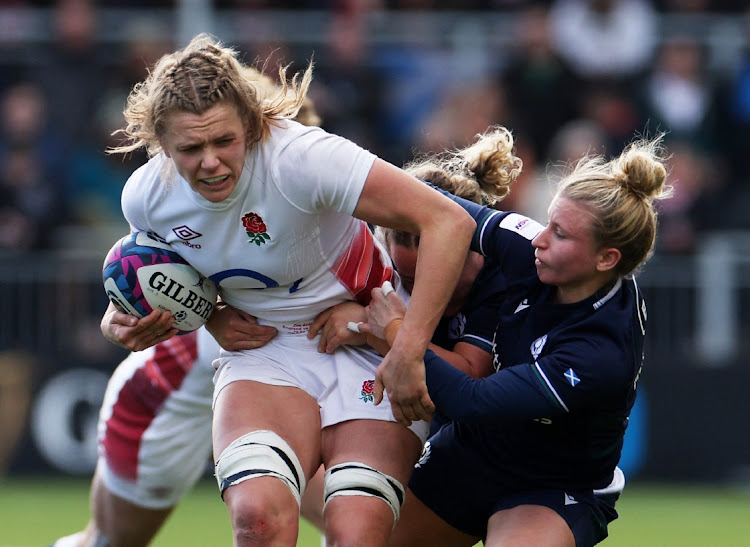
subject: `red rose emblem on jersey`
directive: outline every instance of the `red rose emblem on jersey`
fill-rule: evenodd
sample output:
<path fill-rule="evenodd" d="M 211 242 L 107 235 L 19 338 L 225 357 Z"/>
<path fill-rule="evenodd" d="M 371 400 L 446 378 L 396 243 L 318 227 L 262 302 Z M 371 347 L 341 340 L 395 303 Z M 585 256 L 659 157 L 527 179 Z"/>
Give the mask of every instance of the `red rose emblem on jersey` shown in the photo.
<path fill-rule="evenodd" d="M 247 233 L 250 243 L 254 243 L 259 246 L 271 239 L 267 232 L 267 227 L 260 215 L 253 212 L 243 215 L 242 222 L 243 226 Z"/>
<path fill-rule="evenodd" d="M 375 384 L 374 380 L 368 380 L 363 383 L 361 390 L 361 395 L 360 399 L 366 402 L 374 402 L 374 384 Z"/>

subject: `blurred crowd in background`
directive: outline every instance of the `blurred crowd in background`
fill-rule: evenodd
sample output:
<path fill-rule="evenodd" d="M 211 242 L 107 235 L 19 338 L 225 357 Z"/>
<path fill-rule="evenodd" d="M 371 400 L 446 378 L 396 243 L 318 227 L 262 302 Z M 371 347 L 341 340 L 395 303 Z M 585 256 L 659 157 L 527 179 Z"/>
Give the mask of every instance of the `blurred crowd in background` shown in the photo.
<path fill-rule="evenodd" d="M 659 253 L 691 253 L 701 232 L 714 229 L 750 229 L 750 84 L 750 11 L 743 0 L 443 0 L 347 0 L 273 1 L 226 0 L 209 3 L 214 11 L 231 10 L 246 17 L 239 39 L 225 40 L 219 27 L 212 33 L 263 63 L 271 74 L 280 62 L 300 69 L 312 58 L 317 66 L 311 93 L 327 130 L 346 136 L 399 166 L 418 153 L 463 146 L 476 134 L 497 123 L 512 129 L 525 167 L 523 175 L 504 204 L 545 222 L 550 178 L 556 168 L 590 150 L 615 156 L 634 135 L 666 131 L 671 158 L 671 180 L 678 194 L 663 209 Z M 114 226 L 124 232 L 119 204 L 120 189 L 131 172 L 146 159 L 144 155 L 108 156 L 104 150 L 118 138 L 111 133 L 123 125 L 122 110 L 128 92 L 160 55 L 179 46 L 174 32 L 147 13 L 174 9 L 185 2 L 148 0 L 115 1 L 69 0 L 39 2 L 4 0 L 0 2 L 0 249 L 21 251 L 64 248 L 81 239 L 67 237 L 70 228 L 95 231 Z M 440 39 L 424 40 L 430 15 L 460 13 L 504 15 L 510 23 L 497 27 L 498 37 L 462 29 L 463 40 L 446 45 Z M 263 26 L 263 13 L 279 10 L 325 13 L 324 35 L 314 44 L 284 40 L 284 33 Z M 113 40 L 98 23 L 103 8 L 129 8 L 140 16 L 121 22 L 125 39 Z M 49 12 L 47 40 L 23 41 L 24 7 Z M 674 23 L 716 19 L 734 21 L 742 46 L 727 49 L 721 25 L 704 28 Z M 384 14 L 409 15 L 392 19 L 405 27 L 390 29 L 398 39 L 374 41 L 370 25 Z"/>

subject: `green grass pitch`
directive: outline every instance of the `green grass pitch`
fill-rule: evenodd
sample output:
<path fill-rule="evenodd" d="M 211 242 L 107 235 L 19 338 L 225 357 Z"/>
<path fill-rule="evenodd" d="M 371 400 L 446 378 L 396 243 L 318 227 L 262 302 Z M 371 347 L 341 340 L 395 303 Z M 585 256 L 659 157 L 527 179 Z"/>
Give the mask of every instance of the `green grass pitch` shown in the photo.
<path fill-rule="evenodd" d="M 610 538 L 601 544 L 608 547 L 738 547 L 750 545 L 750 492 L 716 487 L 654 485 L 633 483 L 628 485 L 617 507 L 621 517 L 610 526 Z M 84 479 L 9 478 L 0 482 L 0 547 L 40 547 L 48 545 L 57 537 L 71 533 L 83 527 L 88 519 L 88 482 Z M 231 535 L 226 512 L 212 481 L 206 480 L 200 483 L 180 505 L 155 540 L 154 547 L 190 546 L 211 547 L 231 545 Z M 303 521 L 298 546 L 303 547 L 316 547 L 320 545 L 319 535 L 313 527 Z"/>

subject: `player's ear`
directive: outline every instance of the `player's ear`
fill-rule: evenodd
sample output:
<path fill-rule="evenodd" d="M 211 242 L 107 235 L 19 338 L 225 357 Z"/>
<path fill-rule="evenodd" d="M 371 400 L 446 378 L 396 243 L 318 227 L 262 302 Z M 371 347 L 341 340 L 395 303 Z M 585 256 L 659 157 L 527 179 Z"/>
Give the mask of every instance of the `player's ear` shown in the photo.
<path fill-rule="evenodd" d="M 597 270 L 602 272 L 612 270 L 619 262 L 621 258 L 621 253 L 619 249 L 615 248 L 605 248 L 599 252 L 597 263 Z"/>
<path fill-rule="evenodd" d="M 168 148 L 162 140 L 160 140 L 159 143 L 164 154 L 169 158 L 171 158 L 171 154 Z"/>

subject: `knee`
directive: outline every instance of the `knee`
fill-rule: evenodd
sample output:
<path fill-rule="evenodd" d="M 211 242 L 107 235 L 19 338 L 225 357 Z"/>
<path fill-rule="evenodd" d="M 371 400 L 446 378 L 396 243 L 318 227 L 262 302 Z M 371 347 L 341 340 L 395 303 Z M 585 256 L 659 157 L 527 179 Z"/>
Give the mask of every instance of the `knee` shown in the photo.
<path fill-rule="evenodd" d="M 296 454 L 282 438 L 270 431 L 261 430 L 249 433 L 233 441 L 220 455 L 216 464 L 216 478 L 229 512 L 235 536 L 235 545 L 272 541 L 278 545 L 294 544 L 299 523 L 299 513 L 300 501 L 306 486 L 305 476 Z"/>
<path fill-rule="evenodd" d="M 277 541 L 298 528 L 299 514 L 295 504 L 283 503 L 286 501 L 267 496 L 241 495 L 233 496 L 231 487 L 226 494 L 225 499 L 229 512 L 235 539 L 235 545 L 253 544 L 256 542 L 263 543 L 273 540 Z"/>
<path fill-rule="evenodd" d="M 393 520 L 389 510 L 384 508 L 381 502 L 371 497 L 346 498 L 333 499 L 327 509 L 328 515 L 326 519 L 326 544 L 331 547 L 336 546 L 367 545 L 385 545 L 392 532 Z"/>

